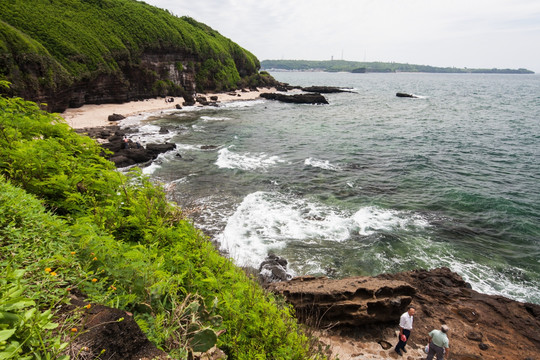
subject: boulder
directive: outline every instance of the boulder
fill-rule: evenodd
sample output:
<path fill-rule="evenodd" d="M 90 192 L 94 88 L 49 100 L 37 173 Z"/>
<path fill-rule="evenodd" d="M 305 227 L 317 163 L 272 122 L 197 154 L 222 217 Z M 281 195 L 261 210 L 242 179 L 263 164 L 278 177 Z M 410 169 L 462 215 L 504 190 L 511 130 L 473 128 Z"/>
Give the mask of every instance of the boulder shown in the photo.
<path fill-rule="evenodd" d="M 338 280 L 331 280 L 325 277 L 302 276 L 286 282 L 271 283 L 267 286 L 269 290 L 283 295 L 289 303 L 293 305 L 300 320 L 308 324 L 323 327 L 331 326 L 341 328 L 345 327 L 349 328 L 394 321 L 400 317 L 412 300 L 415 290 L 411 285 L 403 281 L 391 280 L 383 280 L 370 277 L 355 277 Z"/>
<path fill-rule="evenodd" d="M 328 102 L 324 96 L 319 93 L 312 93 L 302 94 L 288 95 L 277 93 L 263 93 L 259 96 L 267 99 L 276 100 L 289 103 L 315 104 L 328 104 Z"/>
<path fill-rule="evenodd" d="M 120 114 L 113 113 L 113 114 L 108 116 L 108 121 L 117 121 L 125 119 L 125 116 L 124 116 Z"/>
<path fill-rule="evenodd" d="M 283 281 L 290 280 L 293 276 L 287 272 L 287 267 L 288 263 L 286 259 L 272 254 L 270 254 L 261 264 L 259 268 L 259 278 L 262 283 L 265 284 L 278 281 Z"/>
<path fill-rule="evenodd" d="M 162 144 L 147 144 L 146 147 L 146 151 L 151 153 L 155 155 L 155 157 L 161 153 L 167 152 L 176 149 L 176 144 L 172 143 L 166 143 Z"/>
<path fill-rule="evenodd" d="M 183 97 L 184 101 L 182 105 L 185 106 L 191 106 L 195 105 L 195 98 L 193 96 L 189 95 L 185 94 L 187 95 L 183 95 Z"/>
<path fill-rule="evenodd" d="M 208 105 L 208 101 L 206 97 L 202 96 L 199 96 L 196 98 L 196 102 L 200 103 L 202 105 Z"/>

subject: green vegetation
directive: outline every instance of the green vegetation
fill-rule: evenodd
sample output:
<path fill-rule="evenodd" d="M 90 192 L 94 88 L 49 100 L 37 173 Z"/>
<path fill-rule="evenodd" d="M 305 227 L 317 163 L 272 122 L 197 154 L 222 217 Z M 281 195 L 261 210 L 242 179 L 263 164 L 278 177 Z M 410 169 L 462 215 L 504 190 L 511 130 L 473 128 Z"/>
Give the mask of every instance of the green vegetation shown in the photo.
<path fill-rule="evenodd" d="M 137 322 L 153 343 L 176 358 L 188 358 L 190 350 L 205 350 L 215 342 L 232 359 L 314 359 L 325 358 L 309 349 L 315 347 L 297 324 L 291 308 L 261 288 L 241 270 L 217 252 L 210 243 L 183 215 L 181 210 L 168 202 L 162 188 L 153 184 L 138 171 L 122 174 L 100 156 L 102 149 L 90 138 L 76 134 L 58 116 L 44 112 L 35 104 L 19 98 L 0 97 L 0 274 L 0 359 L 67 359 L 69 347 L 83 329 L 81 318 L 87 309 L 79 309 L 67 317 L 58 315 L 69 301 L 69 292 L 76 289 L 87 295 L 90 301 L 132 312 Z M 227 331 L 215 339 L 220 330 Z M 107 4 L 106 0 L 95 3 Z"/>
<path fill-rule="evenodd" d="M 188 17 L 177 17 L 166 11 L 135 0 L 2 0 L 0 4 L 0 79 L 11 81 L 13 94 L 38 96 L 44 92 L 61 92 L 73 85 L 98 82 L 105 78 L 115 82 L 119 87 L 133 87 L 147 86 L 144 90 L 147 96 L 157 95 L 165 91 L 178 94 L 179 88 L 163 87 L 167 83 L 162 83 L 154 89 L 142 83 L 131 84 L 148 76 L 143 65 L 145 56 L 163 56 L 177 71 L 195 74 L 197 90 L 224 90 L 237 88 L 243 78 L 257 74 L 260 64 L 255 56 L 209 27 Z M 155 75 L 155 80 L 171 80 L 171 75 L 167 72 Z"/>
<path fill-rule="evenodd" d="M 389 62 L 361 62 L 340 60 L 324 61 L 292 60 L 263 60 L 260 66 L 264 69 L 293 70 L 302 71 L 315 70 L 331 72 L 356 72 L 360 73 L 367 72 L 415 72 L 438 73 L 493 73 L 516 74 L 532 74 L 535 72 L 525 69 L 475 69 L 448 67 L 437 67 L 425 65 L 419 65 Z"/>

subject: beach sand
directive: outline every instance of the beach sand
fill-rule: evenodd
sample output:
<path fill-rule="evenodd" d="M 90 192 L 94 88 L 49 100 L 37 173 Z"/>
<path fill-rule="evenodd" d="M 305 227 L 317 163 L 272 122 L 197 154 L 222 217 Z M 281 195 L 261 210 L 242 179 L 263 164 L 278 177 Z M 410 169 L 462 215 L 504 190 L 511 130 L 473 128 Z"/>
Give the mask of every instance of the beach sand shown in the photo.
<path fill-rule="evenodd" d="M 84 105 L 79 108 L 70 108 L 60 114 L 72 128 L 77 129 L 116 125 L 115 121 L 108 121 L 108 116 L 114 113 L 122 115 L 126 117 L 143 113 L 150 113 L 162 110 L 175 109 L 177 104 L 182 105 L 184 99 L 181 97 L 172 97 L 175 102 L 167 102 L 165 98 L 159 98 L 136 101 L 120 104 L 102 104 L 98 105 L 92 104 Z M 252 100 L 257 99 L 261 93 L 276 92 L 276 88 L 259 88 L 259 91 L 239 91 L 224 93 L 219 93 L 197 94 L 206 97 L 209 101 L 211 96 L 217 96 L 220 103 L 235 101 Z M 203 106 L 197 103 L 195 106 Z"/>

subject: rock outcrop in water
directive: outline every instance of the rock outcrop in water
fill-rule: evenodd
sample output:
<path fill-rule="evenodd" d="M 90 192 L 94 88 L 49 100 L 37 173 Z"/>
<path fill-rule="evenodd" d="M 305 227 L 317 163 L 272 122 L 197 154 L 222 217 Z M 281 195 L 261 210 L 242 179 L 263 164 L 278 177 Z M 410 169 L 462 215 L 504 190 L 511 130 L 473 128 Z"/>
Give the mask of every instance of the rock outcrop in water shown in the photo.
<path fill-rule="evenodd" d="M 288 95 L 277 93 L 263 93 L 259 96 L 267 99 L 276 100 L 289 103 L 312 104 L 328 104 L 328 102 L 324 96 L 318 93 L 296 94 L 292 95 Z"/>
<path fill-rule="evenodd" d="M 422 351 L 428 340 L 428 332 L 446 323 L 450 328 L 450 360 L 540 360 L 540 306 L 511 300 L 502 296 L 488 295 L 477 292 L 457 274 L 446 268 L 430 270 L 419 270 L 394 274 L 385 274 L 374 277 L 358 277 L 336 280 L 325 278 L 298 278 L 290 281 L 270 284 L 270 289 L 283 295 L 295 308 L 301 319 L 319 327 L 330 327 L 332 336 L 341 338 L 342 343 L 378 343 L 380 358 L 398 358 L 391 346 L 396 344 L 395 334 L 400 315 L 409 303 L 416 307 L 414 328 L 408 345 L 410 349 L 404 359 L 421 359 Z M 350 359 L 364 359 L 357 354 L 349 354 Z"/>
<path fill-rule="evenodd" d="M 117 126 L 111 126 L 100 128 L 89 128 L 78 131 L 84 133 L 91 137 L 102 141 L 102 147 L 112 152 L 107 158 L 114 163 L 118 168 L 147 163 L 157 158 L 159 154 L 176 149 L 176 145 L 172 143 L 156 144 L 148 144 L 144 147 L 136 141 L 127 137 L 128 133 Z"/>

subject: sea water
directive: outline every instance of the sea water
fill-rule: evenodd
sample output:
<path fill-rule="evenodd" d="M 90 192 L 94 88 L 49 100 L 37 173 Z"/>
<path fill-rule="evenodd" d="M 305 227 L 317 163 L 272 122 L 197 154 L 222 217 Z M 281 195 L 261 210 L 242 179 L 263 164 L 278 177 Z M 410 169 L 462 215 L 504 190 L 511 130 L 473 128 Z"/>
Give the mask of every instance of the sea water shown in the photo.
<path fill-rule="evenodd" d="M 347 87 L 349 92 L 325 94 L 330 105 L 298 105 L 260 99 L 222 104 L 218 107 L 188 108 L 128 119 L 125 124 L 137 123 L 143 142 L 168 141 L 177 144 L 177 150 L 162 155 L 144 171 L 156 180 L 165 183 L 171 198 L 192 214 L 195 224 L 209 235 L 238 265 L 258 267 L 269 252 L 286 258 L 293 275 L 328 275 L 335 278 L 445 266 L 458 273 L 478 291 L 540 304 L 540 75 L 425 74 L 367 74 L 304 72 L 271 72 L 276 79 L 300 86 L 321 85 Z M 416 93 L 417 98 L 398 98 L 396 92 Z M 167 134 L 160 133 L 161 127 L 169 130 Z"/>

